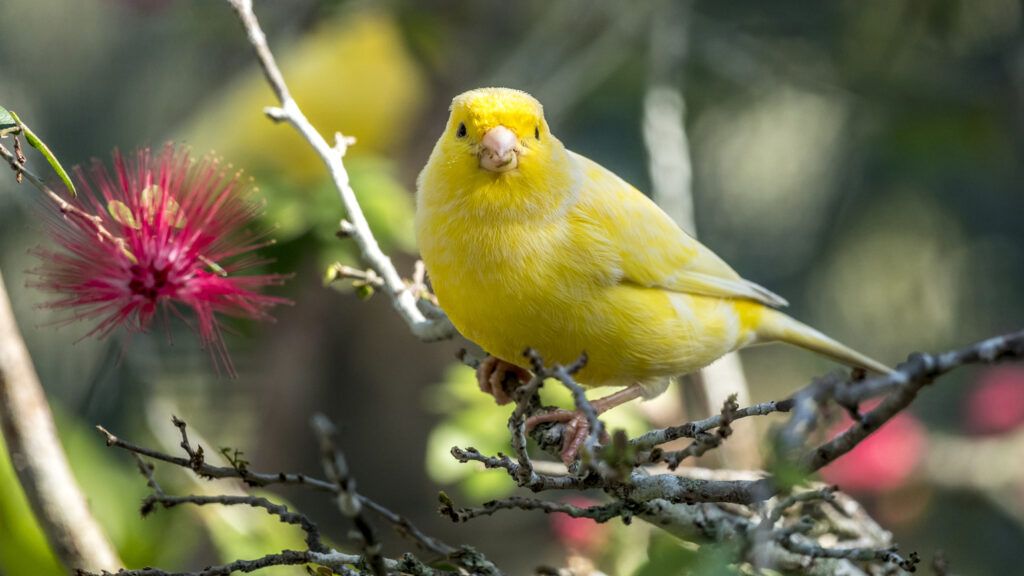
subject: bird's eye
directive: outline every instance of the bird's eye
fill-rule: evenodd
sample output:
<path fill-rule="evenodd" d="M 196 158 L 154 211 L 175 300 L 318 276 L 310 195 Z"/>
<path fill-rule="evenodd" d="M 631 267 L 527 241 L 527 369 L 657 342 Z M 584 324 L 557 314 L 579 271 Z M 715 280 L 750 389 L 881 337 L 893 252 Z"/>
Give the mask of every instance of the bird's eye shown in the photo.
<path fill-rule="evenodd" d="M 540 135 L 539 126 L 535 126 L 535 138 L 538 140 L 540 140 Z"/>
<path fill-rule="evenodd" d="M 462 138 L 466 136 L 467 135 L 467 131 L 466 127 L 464 123 L 460 123 L 457 129 L 456 135 L 458 138 Z"/>

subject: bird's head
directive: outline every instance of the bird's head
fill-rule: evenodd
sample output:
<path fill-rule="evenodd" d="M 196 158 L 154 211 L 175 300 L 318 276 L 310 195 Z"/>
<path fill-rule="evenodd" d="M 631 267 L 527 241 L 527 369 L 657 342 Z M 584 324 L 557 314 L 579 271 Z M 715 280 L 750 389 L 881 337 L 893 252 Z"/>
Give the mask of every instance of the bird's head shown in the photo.
<path fill-rule="evenodd" d="M 482 209 L 513 211 L 551 203 L 559 199 L 551 196 L 553 190 L 568 189 L 570 178 L 566 151 L 563 145 L 551 134 L 540 103 L 526 92 L 506 88 L 482 88 L 459 94 L 452 102 L 449 120 L 421 177 L 421 188 L 442 188 L 447 195 L 460 196 L 463 203 L 472 202 Z M 542 201 L 541 195 L 550 196 Z"/>
<path fill-rule="evenodd" d="M 458 155 L 468 164 L 475 164 L 479 169 L 496 174 L 504 173 L 520 169 L 526 170 L 544 158 L 537 158 L 549 153 L 551 146 L 546 142 L 551 136 L 544 118 L 541 104 L 526 92 L 501 88 L 484 88 L 463 93 L 453 100 L 450 116 L 443 139 L 454 155 Z"/>

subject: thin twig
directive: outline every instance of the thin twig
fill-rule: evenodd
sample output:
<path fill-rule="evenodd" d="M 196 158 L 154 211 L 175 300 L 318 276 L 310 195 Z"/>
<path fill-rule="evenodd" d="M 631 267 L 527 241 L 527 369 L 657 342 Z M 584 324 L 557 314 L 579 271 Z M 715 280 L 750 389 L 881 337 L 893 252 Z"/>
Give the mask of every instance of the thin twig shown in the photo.
<path fill-rule="evenodd" d="M 511 434 L 513 451 L 516 455 L 519 466 L 514 478 L 520 486 L 528 486 L 539 477 L 535 473 L 533 463 L 528 453 L 528 449 L 526 433 L 526 421 L 528 412 L 536 409 L 537 399 L 537 393 L 544 380 L 544 375 L 536 372 L 529 382 L 513 391 L 513 397 L 515 401 L 515 407 L 508 421 L 508 428 Z"/>
<path fill-rule="evenodd" d="M 183 504 L 190 504 L 198 506 L 209 505 L 221 505 L 228 506 L 241 505 L 259 508 L 276 517 L 283 523 L 299 526 L 306 534 L 306 542 L 309 550 L 316 552 L 325 552 L 329 550 L 322 544 L 319 528 L 306 516 L 289 510 L 286 506 L 274 503 L 263 497 L 222 495 L 210 496 L 199 495 L 171 496 L 160 493 L 155 493 L 146 498 L 143 503 L 142 512 L 144 516 L 149 514 L 157 504 L 166 509 Z"/>
<path fill-rule="evenodd" d="M 358 247 L 362 258 L 382 279 L 382 288 L 392 301 L 393 306 L 407 324 L 414 335 L 424 341 L 430 341 L 449 338 L 455 335 L 455 329 L 439 310 L 432 310 L 428 319 L 418 306 L 418 299 L 401 278 L 390 259 L 380 248 L 365 217 L 352 188 L 343 160 L 347 147 L 354 141 L 339 134 L 335 134 L 335 145 L 331 146 L 309 121 L 291 95 L 269 47 L 265 35 L 253 10 L 251 0 L 227 0 L 240 19 L 266 78 L 281 105 L 264 110 L 272 120 L 287 123 L 294 127 L 322 159 L 340 196 L 349 224 L 347 231 Z"/>
<path fill-rule="evenodd" d="M 647 432 L 642 435 L 630 440 L 630 445 L 639 450 L 649 450 L 655 446 L 673 441 L 682 438 L 696 438 L 701 434 L 718 427 L 722 424 L 722 415 L 719 413 L 705 419 Z M 732 421 L 752 416 L 761 416 L 779 412 L 789 412 L 793 407 L 793 399 L 786 399 L 766 402 L 738 409 L 732 415 Z"/>
<path fill-rule="evenodd" d="M 135 258 L 129 249 L 127 243 L 124 239 L 114 235 L 104 226 L 102 217 L 91 214 L 64 199 L 44 182 L 41 178 L 19 162 L 15 156 L 2 145 L 0 145 L 0 154 L 17 174 L 22 174 L 34 186 L 56 204 L 62 215 L 68 218 L 77 219 L 93 230 L 99 238 L 114 245 L 130 260 L 134 262 Z"/>
<path fill-rule="evenodd" d="M 467 508 L 463 507 L 458 508 L 454 506 L 450 499 L 442 499 L 441 514 L 455 522 L 465 522 L 472 519 L 484 516 L 489 516 L 501 510 L 517 509 L 524 510 L 537 510 L 547 513 L 563 513 L 575 518 L 589 518 L 602 523 L 619 516 L 628 517 L 629 512 L 624 502 L 617 501 L 607 504 L 588 507 L 581 507 L 566 503 L 549 501 L 531 498 L 514 496 L 484 502 L 483 506 Z"/>
<path fill-rule="evenodd" d="M 599 420 L 597 412 L 586 396 L 584 388 L 575 381 L 573 375 L 587 363 L 587 357 L 585 353 L 572 365 L 565 367 L 557 364 L 551 367 L 550 376 L 563 384 L 571 392 L 575 406 L 585 417 L 589 426 L 589 434 L 582 446 L 583 462 L 588 465 L 592 465 L 594 458 L 594 450 L 604 433 L 604 424 Z"/>
<path fill-rule="evenodd" d="M 529 347 L 523 352 L 530 364 L 533 372 L 541 383 L 548 377 L 558 381 L 570 391 L 577 411 L 585 417 L 588 427 L 588 435 L 584 440 L 581 448 L 583 469 L 594 469 L 596 461 L 594 451 L 605 434 L 603 423 L 599 420 L 597 411 L 587 397 L 584 388 L 576 382 L 573 376 L 586 365 L 589 356 L 584 352 L 571 364 L 565 367 L 559 364 L 545 365 L 543 359 L 537 351 Z M 557 425 L 560 429 L 560 435 L 575 433 L 569 425 Z M 513 436 L 513 442 L 518 440 Z"/>
<path fill-rule="evenodd" d="M 392 525 L 397 533 L 411 541 L 422 549 L 444 557 L 450 557 L 457 553 L 457 549 L 434 537 L 428 535 L 421 530 L 407 518 L 394 512 L 373 500 L 360 495 L 362 504 L 383 518 Z"/>
<path fill-rule="evenodd" d="M 312 489 L 327 492 L 336 492 L 337 487 L 325 480 L 303 474 L 289 473 L 265 473 L 231 467 L 222 467 L 209 464 L 204 461 L 197 463 L 192 457 L 186 458 L 174 456 L 155 450 L 133 444 L 115 435 L 101 425 L 95 428 L 103 435 L 108 446 L 120 448 L 127 451 L 192 470 L 199 476 L 210 479 L 236 478 L 253 487 L 264 487 L 277 484 L 299 486 L 306 486 Z"/>
<path fill-rule="evenodd" d="M 732 435 L 731 423 L 736 419 L 739 409 L 736 399 L 736 393 L 727 397 L 715 422 L 716 430 L 714 434 L 701 431 L 694 434 L 694 441 L 684 449 L 678 451 L 662 452 L 660 448 L 651 451 L 646 461 L 654 463 L 659 462 L 666 462 L 670 470 L 675 470 L 686 458 L 699 457 L 711 450 L 721 446 L 725 439 Z"/>
<path fill-rule="evenodd" d="M 357 576 L 361 573 L 354 568 L 362 559 L 358 556 L 337 552 L 321 553 L 310 551 L 284 550 L 284 551 L 249 560 L 237 560 L 227 564 L 212 566 L 193 572 L 170 572 L 154 568 L 145 568 L 132 570 L 122 569 L 115 573 L 118 576 L 227 576 L 236 572 L 249 573 L 275 566 L 289 566 L 309 564 L 316 564 L 328 567 L 336 573 L 345 576 Z M 110 572 L 100 574 L 84 571 L 77 571 L 77 576 L 108 576 Z"/>
<path fill-rule="evenodd" d="M 120 448 L 132 454 L 154 494 L 144 501 L 143 512 L 148 513 L 156 505 L 169 507 L 180 504 L 210 505 L 245 505 L 262 508 L 283 522 L 300 526 L 306 533 L 311 561 L 330 567 L 340 574 L 365 574 L 364 569 L 383 570 L 380 574 L 388 574 L 396 572 L 427 575 L 448 575 L 452 572 L 431 568 L 407 553 L 400 561 L 386 558 L 379 554 L 379 544 L 369 529 L 369 522 L 360 514 L 364 506 L 392 525 L 397 532 L 421 548 L 458 565 L 472 574 L 499 576 L 502 572 L 481 554 L 469 547 L 453 547 L 436 538 L 427 535 L 406 518 L 355 491 L 355 484 L 341 453 L 336 450 L 333 434 L 318 417 L 316 427 L 321 441 L 325 467 L 330 480 L 292 473 L 267 474 L 250 470 L 248 466 L 236 464 L 231 467 L 214 466 L 206 462 L 203 448 L 189 440 L 186 422 L 173 416 L 172 423 L 178 428 L 181 438 L 179 445 L 188 457 L 178 457 L 135 445 L 116 436 L 101 426 L 97 426 L 109 446 Z M 167 496 L 156 482 L 151 465 L 144 460 L 143 456 L 191 470 L 201 477 L 210 479 L 237 478 L 251 486 L 290 485 L 336 494 L 342 511 L 355 509 L 358 518 L 354 520 L 363 540 L 366 553 L 360 556 L 330 552 L 322 545 L 317 527 L 306 517 L 263 498 L 250 496 Z M 293 553 L 282 555 L 269 555 L 260 559 L 241 561 L 185 574 L 189 576 L 212 576 L 230 573 L 223 570 L 252 571 L 270 566 L 302 563 Z M 158 570 L 123 570 L 118 573 L 133 576 L 163 576 L 171 573 Z"/>
<path fill-rule="evenodd" d="M 521 473 L 519 464 L 503 453 L 493 457 L 484 455 L 474 448 L 470 447 L 465 448 L 453 447 L 450 454 L 457 460 L 462 463 L 473 461 L 483 464 L 486 469 L 505 469 L 512 478 L 518 478 Z M 559 476 L 540 474 L 535 471 L 524 485 L 534 491 L 553 490 L 583 489 L 589 487 L 596 487 L 591 476 L 582 477 L 570 476 Z"/>
<path fill-rule="evenodd" d="M 825 547 L 813 543 L 806 538 L 792 533 L 788 534 L 784 533 L 776 539 L 783 547 L 792 552 L 811 558 L 822 558 L 845 559 L 859 561 L 878 561 L 898 566 L 904 570 L 912 572 L 920 561 L 918 553 L 912 553 L 906 557 L 900 555 L 895 547 L 882 549 L 859 547 Z"/>
<path fill-rule="evenodd" d="M 344 455 L 337 446 L 336 429 L 329 419 L 322 414 L 316 414 L 312 419 L 312 424 L 319 441 L 322 465 L 328 478 L 337 488 L 336 501 L 340 512 L 352 521 L 360 536 L 361 544 L 365 560 L 376 576 L 386 576 L 383 558 L 381 554 L 381 545 L 377 539 L 373 528 L 362 513 L 362 504 L 356 489 L 356 481 L 350 472 Z"/>
<path fill-rule="evenodd" d="M 157 496 L 164 496 L 165 493 L 155 478 L 154 466 L 137 453 L 131 453 L 135 460 L 140 473 L 146 478 L 147 484 Z"/>
<path fill-rule="evenodd" d="M 100 425 L 95 428 L 103 435 L 108 446 L 116 447 L 130 452 L 137 458 L 143 456 L 192 470 L 201 477 L 212 479 L 236 478 L 242 480 L 247 486 L 264 487 L 275 485 L 297 486 L 330 493 L 337 493 L 337 486 L 326 480 L 305 474 L 278 472 L 280 473 L 264 473 L 245 468 L 215 466 L 203 461 L 198 463 L 191 455 L 199 451 L 188 442 L 184 421 L 174 418 L 175 424 L 182 433 L 182 443 L 189 446 L 185 454 L 190 454 L 189 458 L 177 457 L 133 444 L 113 434 Z M 395 526 L 397 532 L 408 537 L 418 545 L 436 554 L 448 556 L 455 548 L 426 535 L 409 520 L 364 495 L 359 495 L 361 503 Z M 152 479 L 147 474 L 147 480 Z"/>
<path fill-rule="evenodd" d="M 914 354 L 891 374 L 873 378 L 852 389 L 850 395 L 861 401 L 888 382 L 898 383 L 899 387 L 882 401 L 877 407 L 866 414 L 848 430 L 822 445 L 801 460 L 804 470 L 816 471 L 852 449 L 896 414 L 911 404 L 920 390 L 940 376 L 958 367 L 973 364 L 995 362 L 999 360 L 1024 357 L 1024 330 L 1012 333 L 984 340 L 964 348 L 940 354 Z M 857 388 L 864 389 L 864 397 L 857 396 Z"/>

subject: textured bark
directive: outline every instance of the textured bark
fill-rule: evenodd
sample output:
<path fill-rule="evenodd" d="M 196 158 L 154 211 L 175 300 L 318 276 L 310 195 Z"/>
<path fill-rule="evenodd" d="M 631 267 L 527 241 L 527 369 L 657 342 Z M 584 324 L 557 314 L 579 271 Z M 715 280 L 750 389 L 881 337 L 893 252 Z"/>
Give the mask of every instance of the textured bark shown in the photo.
<path fill-rule="evenodd" d="M 0 274 L 0 422 L 5 443 L 15 470 L 36 517 L 42 526 L 56 556 L 68 569 L 115 570 L 121 565 L 118 556 L 88 508 L 86 501 L 75 480 L 57 436 L 52 414 L 32 362 L 16 324 L 4 284 Z"/>

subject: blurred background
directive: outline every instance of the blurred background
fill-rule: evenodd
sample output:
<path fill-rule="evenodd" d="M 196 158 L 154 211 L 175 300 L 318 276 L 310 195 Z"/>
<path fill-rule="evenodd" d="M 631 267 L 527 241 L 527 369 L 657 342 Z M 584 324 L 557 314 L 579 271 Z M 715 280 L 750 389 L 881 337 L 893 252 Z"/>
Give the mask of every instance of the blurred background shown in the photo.
<path fill-rule="evenodd" d="M 255 3 L 292 92 L 319 129 L 358 137 L 345 162 L 374 230 L 403 273 L 410 276 L 416 253 L 412 225 L 415 179 L 445 122 L 450 98 L 466 89 L 495 84 L 525 89 L 542 101 L 554 132 L 569 148 L 595 159 L 647 192 L 652 188 L 649 147 L 661 122 L 683 119 L 682 184 L 692 175 L 693 215 L 702 240 L 747 277 L 790 299 L 793 315 L 892 365 L 914 350 L 939 351 L 1024 326 L 1024 33 L 1018 0 L 914 0 L 735 2 L 489 1 L 292 1 Z M 213 509 L 161 511 L 142 521 L 137 508 L 147 489 L 127 455 L 106 449 L 90 427 L 98 423 L 134 441 L 176 450 L 171 413 L 185 418 L 207 449 L 238 448 L 255 469 L 320 472 L 308 417 L 321 410 L 340 424 L 343 446 L 362 491 L 451 542 L 475 545 L 512 573 L 527 573 L 537 566 L 589 561 L 609 574 L 672 574 L 711 563 L 643 525 L 602 527 L 516 511 L 455 526 L 435 513 L 439 488 L 464 505 L 509 493 L 515 488 L 506 476 L 452 463 L 447 451 L 453 444 L 506 451 L 506 412 L 476 390 L 471 371 L 453 361 L 461 342 L 422 344 L 414 339 L 383 297 L 361 299 L 344 287 L 323 287 L 324 270 L 334 261 L 358 265 L 351 244 L 334 236 L 342 208 L 317 158 L 287 127 L 272 125 L 260 111 L 273 101 L 231 10 L 210 0 L 5 0 L 0 3 L 0 104 L 17 112 L 67 165 L 172 140 L 189 143 L 198 155 L 212 150 L 255 177 L 267 205 L 265 224 L 276 227 L 273 270 L 296 274 L 280 292 L 296 304 L 276 311 L 276 324 L 237 323 L 229 344 L 240 378 L 219 379 L 185 326 L 172 325 L 173 343 L 163 333 L 82 340 L 89 325 L 55 326 L 44 295 L 25 287 L 35 245 L 48 245 L 37 191 L 0 176 L 0 262 L 26 339 L 55 410 L 74 470 L 128 565 L 185 569 L 301 545 L 300 535 L 258 514 Z M 1024 530 L 1024 365 L 958 371 L 927 390 L 911 409 L 823 475 L 862 500 L 905 550 L 943 551 L 957 574 L 1007 574 L 1021 571 Z M 4 456 L 0 460 L 0 576 L 59 574 Z M 833 365 L 802 351 L 766 346 L 741 353 L 754 402 L 782 397 Z M 342 545 L 349 527 L 320 495 L 282 488 L 277 494 L 313 516 Z M 158 466 L 157 477 L 178 493 L 219 489 Z M 614 422 L 637 432 L 659 416 L 650 406 L 623 410 Z M 763 439 L 769 418 L 739 430 Z M 388 535 L 384 552 L 394 556 L 409 547 Z M 683 397 L 675 387 L 660 403 L 676 407 Z M 670 114 L 652 117 L 653 102 L 667 102 Z M 714 453 L 700 464 L 721 465 Z M 47 167 L 29 153 L 38 173 Z"/>

